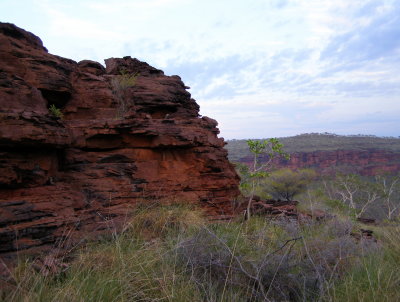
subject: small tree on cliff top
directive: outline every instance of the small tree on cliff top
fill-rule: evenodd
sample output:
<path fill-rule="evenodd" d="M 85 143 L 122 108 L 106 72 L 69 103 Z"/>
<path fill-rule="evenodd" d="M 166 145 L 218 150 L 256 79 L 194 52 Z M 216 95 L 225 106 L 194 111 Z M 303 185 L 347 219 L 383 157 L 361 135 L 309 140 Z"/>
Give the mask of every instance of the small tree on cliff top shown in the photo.
<path fill-rule="evenodd" d="M 247 206 L 246 215 L 246 219 L 250 219 L 251 215 L 251 205 L 257 185 L 261 179 L 266 177 L 269 175 L 268 170 L 271 167 L 272 161 L 276 156 L 282 156 L 287 159 L 289 159 L 289 155 L 283 151 L 283 144 L 281 144 L 277 138 L 271 138 L 264 140 L 247 140 L 247 143 L 251 152 L 253 156 L 253 161 L 249 171 L 250 187 L 250 194 Z M 263 163 L 260 161 L 260 157 L 267 155 L 267 161 Z"/>
<path fill-rule="evenodd" d="M 125 113 L 129 110 L 129 106 L 128 93 L 128 89 L 134 86 L 136 82 L 137 78 L 139 74 L 137 73 L 132 74 L 128 73 L 125 69 L 121 69 L 120 74 L 115 76 L 111 80 L 112 90 L 114 97 L 118 104 L 117 113 L 117 117 L 122 118 Z"/>

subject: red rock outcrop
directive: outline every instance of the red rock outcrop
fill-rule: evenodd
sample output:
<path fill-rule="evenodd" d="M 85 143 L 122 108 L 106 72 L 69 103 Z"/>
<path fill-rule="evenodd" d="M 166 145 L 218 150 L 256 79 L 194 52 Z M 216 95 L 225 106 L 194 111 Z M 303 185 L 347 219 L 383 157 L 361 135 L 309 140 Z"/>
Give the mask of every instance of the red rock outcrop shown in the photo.
<path fill-rule="evenodd" d="M 18 251 L 32 253 L 70 242 L 82 241 L 89 234 L 93 235 L 117 228 L 127 219 L 130 207 L 140 201 L 166 198 L 205 205 L 212 212 L 229 211 L 231 200 L 239 194 L 238 177 L 228 161 L 223 139 L 217 137 L 219 132 L 216 120 L 199 116 L 199 108 L 179 76 L 165 76 L 163 72 L 135 59 L 129 57 L 106 59 L 106 69 L 101 64 L 91 61 L 77 62 L 49 54 L 38 37 L 11 24 L 0 23 L 0 257 L 7 257 Z M 121 106 L 111 84 L 112 79 L 120 76 L 122 71 L 128 74 L 138 74 L 135 85 L 124 88 L 125 107 L 121 114 Z M 60 119 L 51 115 L 48 108 L 52 105 L 60 109 L 64 117 Z"/>
<path fill-rule="evenodd" d="M 303 152 L 294 153 L 290 154 L 290 159 L 286 160 L 282 158 L 275 158 L 273 161 L 275 168 L 289 168 L 293 169 L 306 168 L 311 168 L 323 174 L 332 174 L 338 171 L 353 173 L 357 173 L 361 175 L 372 176 L 386 173 L 391 174 L 400 172 L 400 153 L 376 149 L 369 150 L 343 150 L 325 151 Z M 252 157 L 243 157 L 239 161 L 250 165 L 252 161 Z"/>

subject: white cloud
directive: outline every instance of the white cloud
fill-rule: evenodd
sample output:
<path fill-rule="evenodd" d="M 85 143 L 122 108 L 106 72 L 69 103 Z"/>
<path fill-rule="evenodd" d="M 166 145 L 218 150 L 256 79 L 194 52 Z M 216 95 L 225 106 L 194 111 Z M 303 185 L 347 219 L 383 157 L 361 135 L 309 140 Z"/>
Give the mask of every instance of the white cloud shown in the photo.
<path fill-rule="evenodd" d="M 43 8 L 48 15 L 51 19 L 51 26 L 49 30 L 52 35 L 56 35 L 66 37 L 71 37 L 75 38 L 88 39 L 89 36 L 91 40 L 101 40 L 105 37 L 111 37 L 119 41 L 123 41 L 124 36 L 122 34 L 102 28 L 99 24 L 86 20 L 81 19 L 74 17 L 69 16 L 59 10 L 54 9 L 46 5 Z"/>
<path fill-rule="evenodd" d="M 392 116 L 399 113 L 400 95 L 400 75 L 397 70 L 400 62 L 400 44 L 397 43 L 400 7 L 397 0 L 293 0 L 289 1 L 189 0 L 86 0 L 74 1 L 26 0 L 26 10 L 36 12 L 28 15 L 20 9 L 21 1 L 0 1 L 0 17 L 6 21 L 29 25 L 29 20 L 33 20 L 38 34 L 52 53 L 77 60 L 92 59 L 102 62 L 104 58 L 131 55 L 182 77 L 201 106 L 201 113 L 219 119 L 222 134 L 231 137 L 279 136 L 314 131 L 332 132 L 359 129 L 372 134 L 377 128 L 383 136 L 390 131 L 376 125 L 390 125 L 390 129 L 400 129 L 399 122 L 394 122 Z"/>

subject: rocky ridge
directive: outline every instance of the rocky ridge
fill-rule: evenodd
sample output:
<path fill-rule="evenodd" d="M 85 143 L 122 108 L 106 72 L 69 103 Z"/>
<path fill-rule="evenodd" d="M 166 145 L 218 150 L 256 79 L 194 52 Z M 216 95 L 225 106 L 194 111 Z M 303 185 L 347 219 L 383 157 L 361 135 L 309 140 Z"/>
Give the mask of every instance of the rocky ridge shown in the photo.
<path fill-rule="evenodd" d="M 370 176 L 378 175 L 386 173 L 391 174 L 400 172 L 400 153 L 390 151 L 369 149 L 371 150 L 346 150 L 324 151 L 317 151 L 306 153 L 292 153 L 289 161 L 281 160 L 276 162 L 278 166 L 287 167 L 294 169 L 311 167 L 316 169 L 324 174 L 331 174 L 336 172 L 336 170 L 343 170 L 352 173 L 357 173 L 361 175 Z"/>
<path fill-rule="evenodd" d="M 223 138 L 218 138 L 217 122 L 211 118 L 199 116 L 199 108 L 179 76 L 166 76 L 162 71 L 131 57 L 105 59 L 106 67 L 96 62 L 84 60 L 78 63 L 72 60 L 49 54 L 38 37 L 11 24 L 0 23 L 0 257 L 7 260 L 19 252 L 33 253 L 74 244 L 92 236 L 119 229 L 129 217 L 130 208 L 139 202 L 151 202 L 155 200 L 179 200 L 204 206 L 212 214 L 219 215 L 230 211 L 231 200 L 239 194 L 238 186 L 239 178 L 228 160 Z M 111 82 L 122 73 L 137 74 L 135 84 L 124 89 L 124 98 L 128 105 L 122 112 Z M 63 119 L 52 116 L 48 108 L 53 105 L 63 113 Z"/>
<path fill-rule="evenodd" d="M 395 174 L 400 172 L 400 138 L 392 137 L 379 137 L 371 135 L 340 135 L 329 133 L 307 133 L 294 136 L 277 138 L 284 145 L 283 149 L 290 154 L 290 159 L 286 160 L 278 157 L 274 158 L 274 166 L 279 169 L 284 168 L 298 169 L 301 168 L 311 168 L 316 170 L 322 174 L 333 174 L 338 171 L 346 173 L 356 173 L 367 176 L 372 176 L 382 174 Z M 240 140 L 228 140 L 227 148 L 229 153 L 229 159 L 234 162 L 239 162 L 250 164 L 253 159 L 245 139 Z M 267 158 L 262 158 L 262 160 L 267 160 Z"/>
<path fill-rule="evenodd" d="M 337 171 L 353 173 L 357 173 L 361 175 L 370 176 L 378 175 L 387 173 L 394 174 L 400 172 L 400 152 L 396 152 L 376 149 L 368 150 L 338 150 L 326 151 L 300 152 L 291 153 L 289 160 L 281 158 L 274 158 L 273 163 L 274 167 L 279 169 L 282 168 L 299 169 L 304 168 L 312 168 L 322 174 L 335 174 Z M 244 156 L 237 161 L 250 165 L 252 161 L 252 156 Z M 267 160 L 267 158 L 263 158 L 260 160 Z"/>

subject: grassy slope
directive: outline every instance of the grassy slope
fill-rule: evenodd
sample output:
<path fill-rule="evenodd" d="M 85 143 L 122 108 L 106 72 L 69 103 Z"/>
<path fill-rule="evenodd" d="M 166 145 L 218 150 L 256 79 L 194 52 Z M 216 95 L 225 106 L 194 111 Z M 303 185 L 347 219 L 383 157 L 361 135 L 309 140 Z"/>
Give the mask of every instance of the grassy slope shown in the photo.
<path fill-rule="evenodd" d="M 378 149 L 397 152 L 400 152 L 400 138 L 389 137 L 363 136 L 358 135 L 354 136 L 343 136 L 331 134 L 324 134 L 313 133 L 309 134 L 303 134 L 291 137 L 287 137 L 279 138 L 279 141 L 284 144 L 285 151 L 289 153 L 300 152 L 324 151 L 343 150 L 359 150 Z M 226 147 L 229 152 L 229 157 L 231 161 L 236 161 L 241 158 L 250 155 L 246 141 L 247 140 L 227 140 L 228 143 Z"/>
<path fill-rule="evenodd" d="M 15 274 L 15 291 L 0 293 L 0 301 L 48 302 L 79 301 L 213 301 L 400 301 L 398 286 L 400 279 L 400 227 L 375 229 L 380 238 L 380 243 L 366 242 L 359 243 L 351 237 L 350 232 L 360 227 L 345 219 L 299 225 L 287 222 L 281 223 L 260 217 L 253 217 L 249 222 L 237 221 L 229 223 L 210 224 L 203 219 L 198 210 L 180 206 L 142 208 L 134 214 L 134 219 L 123 234 L 116 236 L 111 240 L 90 245 L 79 251 L 66 274 L 52 277 L 44 277 L 37 273 L 27 264 L 21 265 Z"/>

